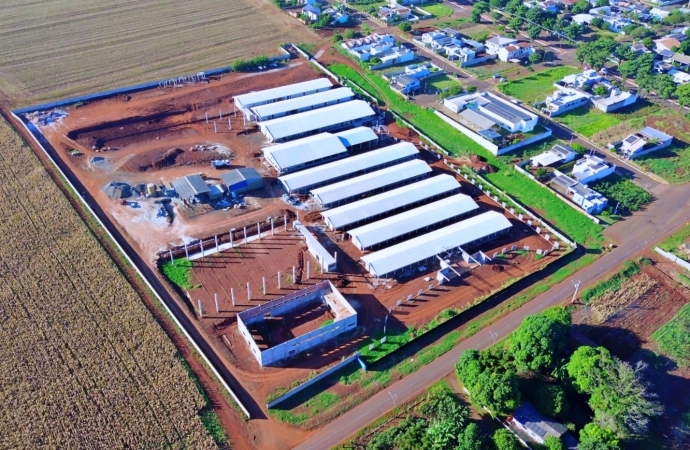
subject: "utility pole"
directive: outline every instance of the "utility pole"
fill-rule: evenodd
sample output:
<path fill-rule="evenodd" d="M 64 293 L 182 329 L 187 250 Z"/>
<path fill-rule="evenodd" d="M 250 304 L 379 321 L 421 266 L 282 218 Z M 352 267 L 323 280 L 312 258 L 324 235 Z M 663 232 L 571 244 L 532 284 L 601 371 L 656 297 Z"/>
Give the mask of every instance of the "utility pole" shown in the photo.
<path fill-rule="evenodd" d="M 579 287 L 581 283 L 580 279 L 579 281 L 578 279 L 577 282 L 571 280 L 575 288 L 575 290 L 573 296 L 571 300 L 571 304 L 574 304 Z"/>

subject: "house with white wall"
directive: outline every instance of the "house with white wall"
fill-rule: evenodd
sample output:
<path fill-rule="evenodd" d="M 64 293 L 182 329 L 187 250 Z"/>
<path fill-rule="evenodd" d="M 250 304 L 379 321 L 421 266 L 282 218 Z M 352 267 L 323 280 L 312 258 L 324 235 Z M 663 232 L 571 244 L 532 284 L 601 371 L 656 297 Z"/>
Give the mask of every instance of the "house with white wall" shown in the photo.
<path fill-rule="evenodd" d="M 452 97 L 444 99 L 443 106 L 457 114 L 461 114 L 465 111 L 471 111 L 471 114 L 465 114 L 467 120 L 476 122 L 477 127 L 490 130 L 492 123 L 512 133 L 533 131 L 538 121 L 538 116 L 489 92 L 480 92 Z"/>
<path fill-rule="evenodd" d="M 651 127 L 645 127 L 636 133 L 628 135 L 621 143 L 620 151 L 626 158 L 631 159 L 668 147 L 672 144 L 673 137 Z"/>
<path fill-rule="evenodd" d="M 498 35 L 495 35 L 485 41 L 485 45 L 487 53 L 499 55 L 498 54 L 501 49 L 517 43 L 517 39 L 507 37 Z"/>
<path fill-rule="evenodd" d="M 367 61 L 372 57 L 380 57 L 391 51 L 396 42 L 394 37 L 389 34 L 381 34 L 375 33 L 368 36 L 360 38 L 347 40 L 342 42 L 340 45 L 352 55 L 363 61 Z"/>
<path fill-rule="evenodd" d="M 517 60 L 521 60 L 526 58 L 534 52 L 534 50 L 531 43 L 525 41 L 521 41 L 501 48 L 499 49 L 497 54 L 499 59 L 504 62 L 507 62 Z"/>
<path fill-rule="evenodd" d="M 601 158 L 593 155 L 586 155 L 582 159 L 578 160 L 575 164 L 572 171 L 572 175 L 579 183 L 587 184 L 606 177 L 615 172 L 615 166 L 606 162 Z"/>

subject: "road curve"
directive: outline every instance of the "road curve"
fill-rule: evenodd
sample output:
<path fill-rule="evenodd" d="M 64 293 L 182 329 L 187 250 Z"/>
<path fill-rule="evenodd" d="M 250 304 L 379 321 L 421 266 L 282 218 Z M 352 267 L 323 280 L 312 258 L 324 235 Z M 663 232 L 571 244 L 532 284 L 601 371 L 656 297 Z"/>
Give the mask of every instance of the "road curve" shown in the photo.
<path fill-rule="evenodd" d="M 468 349 L 485 349 L 494 343 L 491 333 L 501 338 L 513 332 L 527 315 L 538 313 L 551 306 L 561 303 L 573 294 L 574 290 L 573 282 L 580 280 L 582 287 L 590 284 L 618 266 L 621 262 L 639 255 L 643 250 L 690 221 L 690 210 L 682 207 L 690 192 L 690 185 L 669 188 L 673 190 L 650 206 L 644 211 L 620 224 L 634 230 L 623 243 L 593 263 L 480 332 L 464 341 L 450 351 L 408 376 L 390 386 L 336 419 L 314 434 L 295 449 L 299 450 L 332 448 L 391 410 L 397 405 L 413 399 L 421 394 L 432 384 L 454 370 L 454 366 L 461 353 Z"/>

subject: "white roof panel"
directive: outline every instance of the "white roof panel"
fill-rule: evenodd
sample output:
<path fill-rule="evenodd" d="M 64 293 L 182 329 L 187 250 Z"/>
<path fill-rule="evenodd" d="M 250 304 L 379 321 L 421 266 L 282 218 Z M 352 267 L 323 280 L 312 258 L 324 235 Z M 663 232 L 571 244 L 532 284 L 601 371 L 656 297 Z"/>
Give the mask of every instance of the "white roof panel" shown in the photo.
<path fill-rule="evenodd" d="M 304 108 L 312 107 L 316 105 L 321 105 L 330 102 L 347 100 L 354 97 L 354 93 L 350 88 L 342 87 L 312 94 L 281 101 L 265 104 L 251 108 L 260 118 L 286 113 Z"/>
<path fill-rule="evenodd" d="M 512 227 L 510 221 L 501 213 L 494 211 L 489 211 L 429 233 L 364 256 L 361 259 L 370 272 L 379 276 L 383 276 L 441 253 L 450 249 L 458 247 Z"/>
<path fill-rule="evenodd" d="M 263 148 L 262 151 L 266 157 L 273 160 L 279 167 L 281 171 L 320 159 L 341 154 L 346 154 L 347 150 L 340 139 L 337 136 L 330 133 L 323 133 L 315 135 L 289 142 Z"/>
<path fill-rule="evenodd" d="M 463 194 L 457 194 L 434 202 L 390 217 L 352 230 L 348 231 L 353 240 L 358 241 L 361 248 L 365 249 L 426 227 L 461 215 L 477 209 L 479 207 L 470 196 Z"/>
<path fill-rule="evenodd" d="M 410 157 L 419 153 L 413 144 L 405 142 L 401 142 L 396 144 L 326 164 L 279 177 L 282 183 L 291 191 L 295 191 L 346 175 L 355 173 L 401 159 Z"/>
<path fill-rule="evenodd" d="M 432 171 L 428 164 L 421 160 L 416 159 L 414 160 L 405 162 L 333 184 L 313 190 L 312 189 L 311 193 L 321 205 L 327 205 L 366 193 L 381 187 L 393 184 L 412 178 L 419 177 Z"/>
<path fill-rule="evenodd" d="M 283 139 L 288 137 L 313 131 L 364 118 L 375 115 L 374 111 L 370 107 L 367 102 L 360 100 L 353 100 L 353 101 L 342 103 L 304 112 L 297 114 L 278 118 L 259 123 L 261 129 L 264 134 L 268 133 L 275 140 Z"/>
<path fill-rule="evenodd" d="M 268 89 L 235 96 L 234 99 L 240 103 L 243 107 L 251 106 L 291 96 L 300 94 L 318 89 L 326 89 L 332 87 L 332 82 L 327 78 L 320 78 L 312 80 Z"/>
<path fill-rule="evenodd" d="M 378 137 L 371 128 L 367 127 L 359 127 L 335 133 L 335 135 L 340 137 L 343 142 L 345 146 L 349 147 L 367 142 L 376 141 Z"/>
<path fill-rule="evenodd" d="M 395 209 L 424 200 L 431 197 L 455 190 L 460 186 L 456 179 L 450 175 L 445 174 L 433 177 L 358 201 L 322 212 L 322 216 L 329 221 L 333 228 L 340 228 Z"/>

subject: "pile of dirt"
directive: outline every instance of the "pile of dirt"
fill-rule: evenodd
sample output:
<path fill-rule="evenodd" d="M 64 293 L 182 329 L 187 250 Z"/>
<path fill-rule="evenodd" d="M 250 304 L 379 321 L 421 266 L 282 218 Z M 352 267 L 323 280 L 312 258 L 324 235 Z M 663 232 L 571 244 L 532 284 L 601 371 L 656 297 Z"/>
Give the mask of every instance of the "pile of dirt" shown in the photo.
<path fill-rule="evenodd" d="M 176 166 L 185 166 L 201 164 L 209 164 L 213 160 L 219 159 L 222 155 L 216 151 L 189 152 L 179 148 L 172 148 L 165 150 L 154 150 L 134 156 L 121 168 L 126 171 L 137 172 L 143 172 Z"/>

